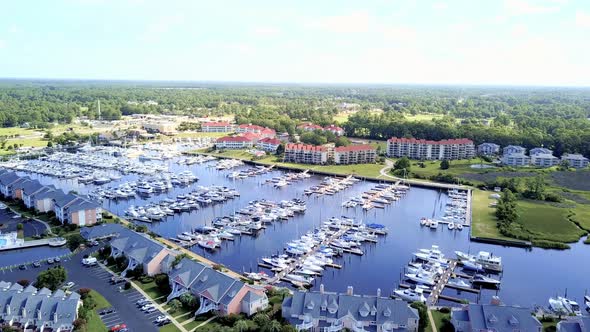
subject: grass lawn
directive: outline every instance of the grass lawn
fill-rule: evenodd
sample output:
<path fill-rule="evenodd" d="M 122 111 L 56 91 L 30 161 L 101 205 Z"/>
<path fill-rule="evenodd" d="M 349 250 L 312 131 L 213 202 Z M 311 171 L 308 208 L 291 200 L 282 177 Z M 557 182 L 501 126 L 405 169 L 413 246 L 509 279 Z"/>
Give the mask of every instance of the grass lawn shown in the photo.
<path fill-rule="evenodd" d="M 173 324 L 171 323 L 164 326 L 159 329 L 160 332 L 180 332 L 180 330 Z"/>
<path fill-rule="evenodd" d="M 437 310 L 431 310 L 431 314 L 432 314 L 435 325 L 437 329 L 437 331 L 440 331 L 444 324 L 443 322 L 443 318 L 446 318 L 450 320 L 450 313 L 445 314 Z M 432 331 L 432 328 L 429 324 L 428 330 Z"/>
<path fill-rule="evenodd" d="M 470 166 L 479 164 L 488 165 L 492 164 L 484 161 L 477 158 L 472 159 L 454 160 L 450 161 L 450 167 L 445 170 L 440 169 L 440 165 L 441 161 L 423 161 L 424 168 L 420 167 L 420 162 L 412 159 L 411 172 L 422 177 L 427 177 L 434 176 L 440 173 L 458 176 L 468 173 L 483 173 L 487 171 L 494 170 L 494 168 L 473 168 Z"/>
<path fill-rule="evenodd" d="M 472 203 L 472 228 L 471 232 L 472 236 L 480 237 L 495 238 L 507 239 L 507 237 L 503 236 L 499 231 L 496 224 L 497 220 L 495 216 L 495 207 L 490 207 L 489 203 L 496 201 L 488 196 L 494 193 L 493 191 L 486 191 L 475 189 L 477 190 L 473 190 Z"/>
<path fill-rule="evenodd" d="M 111 304 L 100 294 L 94 290 L 91 290 L 91 292 L 89 294 L 94 300 L 96 304 L 96 308 L 94 309 L 98 310 L 107 308 L 111 307 Z"/>
<path fill-rule="evenodd" d="M 42 137 L 37 137 L 39 138 L 22 138 L 8 139 L 7 141 L 7 145 L 12 144 L 18 144 L 18 145 L 22 144 L 23 147 L 46 147 L 48 142 L 48 141 L 42 139 Z"/>
<path fill-rule="evenodd" d="M 100 318 L 98 314 L 94 311 L 93 311 L 88 314 L 88 320 L 86 326 L 86 330 L 89 332 L 107 331 L 107 328 Z"/>
<path fill-rule="evenodd" d="M 153 281 L 149 283 L 144 284 L 138 281 L 132 281 L 138 286 L 145 292 L 153 299 L 159 298 L 162 296 L 166 296 L 167 294 L 162 293 L 158 287 L 155 283 L 155 281 Z M 161 299 L 156 301 L 156 302 L 161 303 L 165 302 L 165 298 Z"/>
<path fill-rule="evenodd" d="M 434 119 L 439 119 L 443 117 L 443 114 L 433 114 L 423 113 L 419 113 L 414 115 L 410 114 L 404 114 L 404 116 L 407 120 L 412 121 L 419 121 L 426 122 L 431 121 Z"/>
<path fill-rule="evenodd" d="M 4 128 L 0 128 L 0 136 L 12 136 L 17 135 L 15 136 L 24 135 L 22 136 L 30 135 L 35 133 L 35 131 L 41 131 L 39 130 L 31 129 L 16 127 L 6 127 Z"/>
<path fill-rule="evenodd" d="M 543 239 L 552 241 L 567 242 L 575 242 L 586 233 L 569 220 L 570 209 L 566 207 L 560 207 L 545 203 L 526 200 L 518 201 L 519 219 L 519 223 L 525 227 L 536 239 Z"/>

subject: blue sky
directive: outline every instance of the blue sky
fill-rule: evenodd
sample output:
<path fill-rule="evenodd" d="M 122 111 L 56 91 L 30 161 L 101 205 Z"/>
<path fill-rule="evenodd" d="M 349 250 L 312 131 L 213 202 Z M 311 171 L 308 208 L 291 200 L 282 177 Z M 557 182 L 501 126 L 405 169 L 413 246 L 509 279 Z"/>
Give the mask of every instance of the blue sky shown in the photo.
<path fill-rule="evenodd" d="M 362 1 L 330 0 L 232 1 L 66 0 L 38 1 L 4 1 L 0 6 L 0 77 L 246 81 L 282 82 L 469 84 L 560 85 L 590 85 L 590 0 L 372 0 Z"/>

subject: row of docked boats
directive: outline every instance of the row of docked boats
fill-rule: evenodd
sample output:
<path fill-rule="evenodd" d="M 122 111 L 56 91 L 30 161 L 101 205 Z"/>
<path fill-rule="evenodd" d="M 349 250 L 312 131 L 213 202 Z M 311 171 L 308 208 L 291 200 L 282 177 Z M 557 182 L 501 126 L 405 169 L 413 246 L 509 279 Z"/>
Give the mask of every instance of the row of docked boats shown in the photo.
<path fill-rule="evenodd" d="M 99 200 L 108 199 L 128 199 L 133 198 L 137 195 L 144 196 L 148 196 L 154 194 L 159 194 L 168 191 L 174 187 L 187 186 L 199 180 L 198 177 L 189 171 L 184 171 L 178 174 L 170 173 L 163 173 L 156 176 L 149 177 L 145 177 L 138 181 L 124 182 L 115 187 L 107 188 L 97 188 L 90 193 L 91 196 Z"/>
<path fill-rule="evenodd" d="M 57 152 L 49 156 L 40 159 L 51 163 L 83 166 L 90 167 L 94 169 L 117 170 L 124 174 L 133 173 L 147 175 L 152 175 L 163 172 L 168 171 L 168 167 L 162 164 L 153 162 L 141 162 L 135 159 L 127 158 L 121 155 L 99 154 L 91 154 L 83 152 L 72 153 L 62 152 Z"/>
<path fill-rule="evenodd" d="M 252 167 L 238 171 L 235 171 L 229 174 L 227 174 L 227 177 L 231 179 L 244 179 L 250 177 L 254 177 L 260 175 L 265 174 L 271 171 L 274 166 L 275 165 L 267 166 L 257 165 L 259 166 Z"/>
<path fill-rule="evenodd" d="M 177 160 L 176 163 L 180 165 L 187 165 L 202 164 L 211 161 L 216 160 L 216 158 L 212 156 L 206 155 L 197 155 L 195 156 L 191 156 L 183 157 Z"/>
<path fill-rule="evenodd" d="M 350 187 L 360 180 L 355 178 L 351 175 L 345 178 L 325 177 L 319 185 L 310 187 L 310 188 L 304 190 L 304 195 L 333 195 L 341 191 Z"/>
<path fill-rule="evenodd" d="M 218 170 L 226 170 L 235 168 L 244 165 L 243 161 L 236 159 L 220 159 L 213 167 Z"/>
<path fill-rule="evenodd" d="M 237 190 L 221 186 L 211 186 L 209 187 L 199 186 L 198 189 L 185 194 L 180 194 L 173 198 L 167 198 L 156 203 L 152 203 L 141 207 L 131 206 L 125 211 L 125 215 L 131 219 L 138 221 L 146 222 L 159 221 L 169 216 L 195 210 L 202 206 L 207 205 L 223 203 L 240 195 Z"/>
<path fill-rule="evenodd" d="M 460 231 L 463 230 L 463 223 L 459 222 L 456 223 L 452 221 L 441 221 L 439 220 L 424 217 L 420 219 L 420 224 L 422 227 L 426 227 L 431 229 L 433 230 L 437 230 L 441 224 L 446 225 L 449 230 L 456 230 Z"/>
<path fill-rule="evenodd" d="M 80 183 L 87 184 L 103 185 L 112 181 L 121 179 L 120 173 L 115 171 L 97 170 L 86 166 L 68 165 L 64 165 L 52 162 L 41 160 L 32 160 L 17 164 L 12 167 L 12 170 L 40 174 L 46 176 L 58 178 L 62 179 L 75 180 Z"/>
<path fill-rule="evenodd" d="M 342 203 L 342 206 L 346 208 L 354 208 L 361 206 L 365 211 L 374 208 L 382 208 L 400 199 L 406 194 L 409 187 L 405 186 L 384 184 L 378 184 L 370 190 L 363 193 L 359 196 L 352 197 L 346 201 Z"/>
<path fill-rule="evenodd" d="M 468 191 L 464 190 L 454 189 L 449 189 L 447 195 L 448 195 L 448 199 L 446 203 L 444 214 L 440 219 L 449 225 L 456 225 L 460 224 L 462 225 L 466 224 L 467 219 L 468 203 Z"/>
<path fill-rule="evenodd" d="M 269 184 L 276 188 L 281 188 L 290 185 L 295 182 L 305 179 L 310 178 L 309 170 L 304 170 L 306 171 L 295 173 L 288 173 L 281 176 L 271 178 L 265 181 L 264 184 Z"/>

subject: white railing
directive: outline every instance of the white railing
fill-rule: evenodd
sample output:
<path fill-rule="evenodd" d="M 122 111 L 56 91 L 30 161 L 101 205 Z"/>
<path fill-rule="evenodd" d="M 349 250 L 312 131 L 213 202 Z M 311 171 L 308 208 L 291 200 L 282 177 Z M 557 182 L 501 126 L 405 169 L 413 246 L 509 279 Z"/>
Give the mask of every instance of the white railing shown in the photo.
<path fill-rule="evenodd" d="M 351 329 L 354 332 L 369 332 L 363 328 L 365 327 L 353 325 Z"/>
<path fill-rule="evenodd" d="M 334 323 L 330 326 L 326 327 L 323 328 L 323 332 L 336 332 L 341 331 L 344 327 L 343 323 L 341 320 L 340 322 Z"/>
<path fill-rule="evenodd" d="M 307 330 L 313 327 L 314 327 L 313 321 L 309 321 L 311 322 L 305 322 L 298 324 L 295 326 L 297 330 L 298 331 Z"/>

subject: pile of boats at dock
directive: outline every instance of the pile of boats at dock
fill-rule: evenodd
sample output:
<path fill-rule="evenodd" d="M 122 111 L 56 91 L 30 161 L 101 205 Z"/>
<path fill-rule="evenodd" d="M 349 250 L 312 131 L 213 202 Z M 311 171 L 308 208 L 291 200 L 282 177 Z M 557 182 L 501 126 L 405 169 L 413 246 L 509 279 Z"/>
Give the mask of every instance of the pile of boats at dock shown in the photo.
<path fill-rule="evenodd" d="M 39 160 L 60 164 L 68 164 L 81 166 L 85 166 L 93 168 L 116 170 L 125 174 L 132 173 L 147 175 L 153 175 L 162 172 L 168 171 L 168 167 L 162 164 L 146 162 L 141 162 L 137 160 L 114 155 L 104 154 L 89 154 L 82 152 L 75 153 L 57 152 L 47 157 L 44 157 Z"/>
<path fill-rule="evenodd" d="M 321 195 L 333 195 L 341 191 L 350 187 L 354 184 L 361 180 L 354 178 L 351 174 L 349 177 L 343 178 L 325 177 L 320 185 L 309 188 L 304 190 L 304 194 L 309 195 L 314 195 L 312 194 Z"/>
<path fill-rule="evenodd" d="M 502 262 L 501 258 L 490 253 L 481 251 L 476 255 L 472 255 L 458 251 L 455 252 L 457 259 L 447 259 L 438 246 L 434 245 L 428 249 L 420 249 L 413 254 L 413 259 L 405 269 L 403 279 L 411 283 L 411 285 L 403 284 L 393 291 L 393 296 L 411 302 L 417 301 L 426 302 L 425 293 L 431 293 L 434 288 L 441 289 L 440 285 L 466 291 L 487 288 L 497 289 L 502 281 L 488 275 L 502 272 Z M 453 271 L 455 264 L 462 265 L 462 272 Z M 449 279 L 442 279 L 446 272 Z"/>
<path fill-rule="evenodd" d="M 274 177 L 265 181 L 265 184 L 271 184 L 276 188 L 280 188 L 291 184 L 297 181 L 305 179 L 310 178 L 309 170 L 304 170 L 306 171 L 295 173 L 288 173 L 278 177 Z"/>
<path fill-rule="evenodd" d="M 370 190 L 357 197 L 353 197 L 342 204 L 343 207 L 348 208 L 354 208 L 360 205 L 365 211 L 373 208 L 383 208 L 393 202 L 397 201 L 406 194 L 409 187 L 401 185 L 391 184 L 378 184 Z"/>
<path fill-rule="evenodd" d="M 167 198 L 157 203 L 152 203 L 142 207 L 131 206 L 125 211 L 125 215 L 131 219 L 138 221 L 146 222 L 159 221 L 173 215 L 195 210 L 204 205 L 218 204 L 234 198 L 240 195 L 237 190 L 221 186 L 213 186 L 209 187 L 199 186 L 198 189 L 189 193 L 177 195 L 176 198 Z"/>
<path fill-rule="evenodd" d="M 31 160 L 25 163 L 20 163 L 11 167 L 13 170 L 39 174 L 46 176 L 64 179 L 68 179 L 77 180 L 78 183 L 102 185 L 121 178 L 120 173 L 115 171 L 97 170 L 86 166 L 66 165 L 40 160 Z"/>
<path fill-rule="evenodd" d="M 250 177 L 254 177 L 260 175 L 265 174 L 271 171 L 274 167 L 274 165 L 269 166 L 265 166 L 259 165 L 257 166 L 248 168 L 248 169 L 241 170 L 239 171 L 235 171 L 227 175 L 228 178 L 233 179 L 244 179 Z"/>
<path fill-rule="evenodd" d="M 226 170 L 238 167 L 244 165 L 243 161 L 236 159 L 220 159 L 216 164 L 214 167 L 218 170 Z"/>
<path fill-rule="evenodd" d="M 387 235 L 387 229 L 381 224 L 367 224 L 357 223 L 352 219 L 345 217 L 334 217 L 323 223 L 321 227 L 306 233 L 298 239 L 286 243 L 284 253 L 262 258 L 259 266 L 269 269 L 275 273 L 274 277 L 269 277 L 264 273 L 247 273 L 246 276 L 256 280 L 265 276 L 267 282 L 274 283 L 281 281 L 286 281 L 298 287 L 310 287 L 316 276 L 321 276 L 326 267 L 342 268 L 333 262 L 333 258 L 348 253 L 363 255 L 362 245 L 367 242 L 376 243 L 379 235 Z"/>
<path fill-rule="evenodd" d="M 97 200 L 110 199 L 128 199 L 133 198 L 137 195 L 144 196 L 149 196 L 153 194 L 159 194 L 168 191 L 174 187 L 182 186 L 186 186 L 199 180 L 199 178 L 190 171 L 184 171 L 178 174 L 170 173 L 165 173 L 152 177 L 142 179 L 136 182 L 126 182 L 110 188 L 98 188 L 92 191 L 89 195 Z"/>
<path fill-rule="evenodd" d="M 189 156 L 181 158 L 177 160 L 177 164 L 182 165 L 187 165 L 202 164 L 216 159 L 215 157 L 207 155 L 197 155 L 195 156 Z"/>
<path fill-rule="evenodd" d="M 444 215 L 440 220 L 432 218 L 428 218 L 424 217 L 420 219 L 420 225 L 426 227 L 436 230 L 438 229 L 440 224 L 446 225 L 449 230 L 462 230 L 464 226 L 468 226 L 467 220 L 468 202 L 467 191 L 464 191 L 456 189 L 448 189 L 448 195 L 449 199 L 447 201 Z"/>

